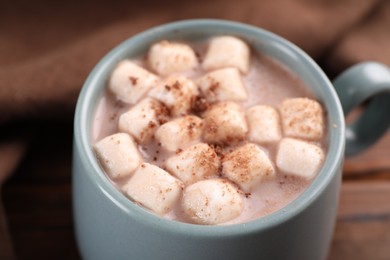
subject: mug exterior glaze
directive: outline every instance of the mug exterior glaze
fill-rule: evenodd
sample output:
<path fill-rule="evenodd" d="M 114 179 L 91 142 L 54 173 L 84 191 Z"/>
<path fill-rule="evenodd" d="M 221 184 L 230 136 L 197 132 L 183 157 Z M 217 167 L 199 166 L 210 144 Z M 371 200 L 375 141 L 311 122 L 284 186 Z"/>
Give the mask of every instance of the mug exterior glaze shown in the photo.
<path fill-rule="evenodd" d="M 345 127 L 342 106 L 332 84 L 316 63 L 310 57 L 297 47 L 279 36 L 256 27 L 229 21 L 201 19 L 175 22 L 150 29 L 127 40 L 114 49 L 101 60 L 88 77 L 79 97 L 75 115 L 73 161 L 73 201 L 76 236 L 81 255 L 85 259 L 203 259 L 288 259 L 307 260 L 326 259 L 333 232 L 337 210 L 345 145 Z M 240 37 L 250 44 L 253 50 L 267 54 L 283 64 L 300 77 L 323 105 L 327 112 L 328 147 L 326 159 L 319 173 L 310 186 L 295 200 L 282 209 L 269 215 L 250 222 L 224 226 L 206 226 L 183 223 L 161 218 L 134 204 L 112 185 L 98 164 L 93 153 L 91 140 L 92 124 L 95 110 L 99 99 L 102 95 L 111 71 L 119 61 L 126 58 L 137 57 L 145 53 L 151 44 L 162 39 L 191 41 L 210 38 L 217 35 L 232 35 Z"/>

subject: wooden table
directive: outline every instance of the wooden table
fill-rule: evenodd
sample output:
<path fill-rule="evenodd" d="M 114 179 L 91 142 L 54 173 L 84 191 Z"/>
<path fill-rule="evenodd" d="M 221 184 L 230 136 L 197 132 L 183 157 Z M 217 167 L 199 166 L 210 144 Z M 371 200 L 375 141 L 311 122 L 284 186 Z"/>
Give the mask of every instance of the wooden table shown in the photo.
<path fill-rule="evenodd" d="M 75 242 L 71 203 L 71 165 L 72 127 L 71 123 L 64 125 L 51 122 L 41 124 L 38 128 L 38 135 L 23 163 L 13 176 L 4 186 L 2 197 L 8 218 L 8 222 L 15 253 L 18 259 L 80 259 Z M 377 144 L 368 151 L 358 156 L 346 160 L 344 171 L 340 205 L 335 233 L 329 257 L 330 260 L 390 260 L 390 139 L 390 130 L 387 135 Z"/>

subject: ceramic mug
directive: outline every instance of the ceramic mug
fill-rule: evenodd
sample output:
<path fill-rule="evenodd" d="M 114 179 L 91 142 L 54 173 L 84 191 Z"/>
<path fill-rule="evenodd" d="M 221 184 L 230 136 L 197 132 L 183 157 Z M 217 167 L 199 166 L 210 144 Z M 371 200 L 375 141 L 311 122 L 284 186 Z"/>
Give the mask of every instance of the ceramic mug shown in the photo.
<path fill-rule="evenodd" d="M 342 166 L 345 154 L 346 137 L 348 154 L 356 153 L 375 141 L 389 127 L 390 95 L 390 70 L 386 66 L 376 63 L 364 63 L 351 68 L 334 81 L 334 86 L 314 61 L 295 45 L 276 35 L 256 27 L 234 22 L 218 20 L 186 20 L 156 27 L 134 36 L 121 44 L 105 56 L 92 71 L 85 83 L 80 94 L 75 115 L 73 159 L 73 195 L 74 217 L 77 241 L 83 259 L 168 259 L 225 259 L 292 259 L 305 260 L 326 259 L 332 236 L 337 212 Z M 310 186 L 295 200 L 282 209 L 264 217 L 245 223 L 222 226 L 208 226 L 183 223 L 162 218 L 134 204 L 112 185 L 97 162 L 92 149 L 91 137 L 93 117 L 99 99 L 102 95 L 109 76 L 115 65 L 122 59 L 140 56 L 145 53 L 151 44 L 162 39 L 191 40 L 205 39 L 217 35 L 235 35 L 249 43 L 254 50 L 267 54 L 282 63 L 300 77 L 323 105 L 327 111 L 328 151 L 322 168 Z M 345 114 L 369 97 L 374 97 L 363 114 L 355 123 L 345 128 L 343 109 Z"/>

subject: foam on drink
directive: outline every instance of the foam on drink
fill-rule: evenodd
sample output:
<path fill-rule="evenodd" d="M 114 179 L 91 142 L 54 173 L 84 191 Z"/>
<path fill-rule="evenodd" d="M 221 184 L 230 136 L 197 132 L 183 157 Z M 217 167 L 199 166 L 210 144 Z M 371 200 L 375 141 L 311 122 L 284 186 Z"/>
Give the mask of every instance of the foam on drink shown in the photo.
<path fill-rule="evenodd" d="M 176 190 L 177 197 L 164 211 L 149 204 L 145 206 L 126 188 L 126 193 L 130 199 L 164 217 L 178 221 L 211 225 L 241 223 L 265 216 L 282 208 L 299 196 L 309 185 L 321 166 L 324 159 L 324 153 L 319 156 L 309 175 L 289 171 L 290 167 L 299 170 L 292 155 L 284 148 L 291 144 L 295 147 L 294 138 L 288 138 L 291 132 L 306 128 L 305 115 L 312 112 L 311 107 L 316 107 L 315 113 L 310 115 L 309 138 L 294 137 L 302 149 L 310 148 L 314 152 L 326 150 L 326 130 L 324 124 L 322 108 L 301 80 L 278 62 L 261 53 L 253 52 L 249 55 L 242 41 L 228 36 L 227 48 L 236 53 L 238 61 L 225 59 L 215 46 L 220 45 L 224 37 L 218 37 L 205 41 L 189 43 L 172 43 L 165 41 L 153 50 L 153 62 L 149 61 L 146 55 L 130 61 L 145 70 L 158 74 L 153 79 L 159 78 L 153 86 L 148 85 L 144 95 L 137 96 L 138 103 L 127 102 L 108 88 L 99 102 L 93 124 L 93 142 L 97 143 L 104 138 L 118 132 L 118 121 L 121 116 L 131 111 L 146 97 L 155 99 L 169 110 L 166 120 L 159 123 L 153 131 L 148 131 L 148 138 L 142 139 L 136 136 L 138 152 L 144 163 L 156 166 L 169 174 L 183 185 L 183 191 Z M 241 201 L 230 211 L 224 207 L 207 187 L 222 187 L 218 181 L 226 182 L 235 201 Z M 204 200 L 190 200 L 191 196 L 183 197 L 188 186 L 194 186 Z M 109 179 L 121 191 L 131 182 L 131 175 L 125 178 Z M 216 210 L 207 204 L 211 200 L 223 211 L 230 212 L 227 218 L 219 217 Z M 173 62 L 175 58 L 166 54 L 167 49 L 172 53 L 179 53 L 176 59 L 183 59 L 180 66 L 175 66 Z M 258 161 L 252 161 L 244 155 L 236 157 L 241 151 L 250 151 Z M 139 129 L 132 124 L 137 124 L 137 117 L 130 113 L 133 122 L 128 122 L 127 129 Z M 163 63 L 164 67 L 159 67 L 159 57 L 168 57 Z M 310 135 L 310 130 L 323 131 L 321 135 Z M 203 208 L 199 205 L 191 206 L 187 203 L 205 203 Z M 205 217 L 203 210 L 208 210 L 212 216 Z M 164 47 L 164 54 L 159 56 L 158 49 Z M 219 180 L 209 186 L 207 180 Z M 153 193 L 157 198 L 149 201 L 158 201 L 158 193 Z M 193 60 L 192 49 L 198 61 Z M 180 46 L 180 50 L 171 49 L 175 46 Z M 300 163 L 305 163 L 305 158 L 300 158 Z M 258 121 L 263 115 L 264 123 Z M 229 156 L 236 159 L 229 162 Z M 154 168 L 153 174 L 159 173 Z M 306 111 L 302 108 L 310 108 Z"/>

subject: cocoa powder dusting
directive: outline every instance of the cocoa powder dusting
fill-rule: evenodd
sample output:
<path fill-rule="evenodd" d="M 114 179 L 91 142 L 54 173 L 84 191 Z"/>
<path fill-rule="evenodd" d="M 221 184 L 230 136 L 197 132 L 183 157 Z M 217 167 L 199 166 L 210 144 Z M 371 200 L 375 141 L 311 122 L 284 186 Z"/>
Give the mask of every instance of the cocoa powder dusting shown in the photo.
<path fill-rule="evenodd" d="M 179 81 L 175 81 L 173 85 L 172 86 L 174 89 L 179 90 L 181 87 L 181 85 Z"/>
<path fill-rule="evenodd" d="M 148 128 L 150 129 L 152 129 L 158 126 L 157 125 L 155 122 L 151 121 L 148 122 Z"/>
<path fill-rule="evenodd" d="M 197 115 L 199 115 L 201 114 L 208 109 L 210 105 L 205 98 L 200 96 L 196 96 L 192 101 L 191 108 L 192 112 Z"/>
<path fill-rule="evenodd" d="M 153 110 L 154 118 L 149 121 L 146 128 L 140 132 L 140 137 L 137 141 L 148 140 L 138 145 L 146 145 L 141 148 L 148 152 L 142 153 L 146 162 L 150 162 L 169 172 L 169 168 L 166 163 L 171 156 L 178 155 L 182 160 L 186 160 L 185 155 L 189 146 L 185 146 L 174 151 L 169 151 L 168 156 L 165 149 L 154 134 L 158 127 L 163 124 L 182 116 L 193 116 L 185 125 L 181 125 L 183 133 L 189 137 L 196 136 L 194 140 L 207 143 L 209 149 L 202 149 L 199 143 L 191 144 L 194 153 L 191 164 L 183 167 L 173 164 L 174 169 L 186 171 L 196 179 L 202 170 L 211 174 L 202 175 L 203 179 L 219 178 L 225 185 L 222 191 L 222 196 L 226 196 L 228 192 L 237 192 L 245 199 L 262 203 L 269 203 L 268 199 L 261 196 L 264 191 L 252 190 L 245 193 L 234 180 L 228 178 L 223 171 L 226 167 L 225 162 L 229 163 L 233 169 L 237 171 L 237 178 L 245 182 L 253 168 L 253 158 L 248 151 L 236 152 L 238 148 L 248 143 L 248 133 L 244 133 L 238 128 L 224 132 L 224 126 L 228 125 L 229 110 L 225 101 L 219 101 L 218 93 L 222 85 L 213 76 L 207 76 L 208 87 L 206 93 L 199 88 L 190 98 L 187 98 L 187 85 L 180 80 L 172 80 L 163 86 L 163 93 L 174 97 L 177 102 L 173 104 L 161 102 L 152 98 L 149 106 L 146 110 Z M 264 91 L 258 95 L 257 90 L 252 89 L 252 85 L 263 84 L 257 77 L 251 78 L 250 70 L 247 74 L 241 74 L 243 80 L 246 84 L 247 90 L 250 95 L 268 98 L 267 84 L 278 89 L 281 80 L 277 77 L 264 83 Z M 117 99 L 116 103 L 112 102 L 111 108 L 115 107 L 114 114 L 106 114 L 108 120 L 117 125 L 117 119 L 124 109 L 130 107 L 130 105 Z M 278 178 L 273 184 L 286 190 L 294 179 L 277 171 Z M 185 72 L 183 76 L 196 83 L 196 78 L 205 77 L 203 68 L 199 67 L 193 72 Z M 318 111 L 311 112 L 301 111 L 306 122 L 318 116 Z M 245 110 L 257 102 L 257 98 L 249 97 L 252 101 L 248 104 L 244 102 L 235 103 Z M 195 47 L 194 52 L 200 64 L 205 54 L 205 50 Z M 131 76 L 127 78 L 133 86 L 142 83 L 142 78 Z M 144 55 L 139 61 L 145 68 L 150 70 L 148 56 Z M 292 127 L 299 123 L 302 118 L 293 118 L 284 123 Z M 218 115 L 208 114 L 216 104 L 223 109 Z M 149 112 L 143 111 L 137 115 L 145 122 L 149 118 Z M 171 188 L 159 190 L 163 200 L 167 199 L 166 194 L 172 191 Z M 300 126 L 300 132 L 316 131 L 309 126 Z M 280 67 L 270 76 L 290 77 L 289 73 L 280 76 Z M 190 208 L 187 217 L 195 216 L 196 212 Z M 223 140 L 211 139 L 220 134 L 224 134 Z M 201 202 L 207 207 L 210 203 L 207 197 Z M 275 151 L 271 150 L 267 155 L 271 158 L 275 157 Z M 273 168 L 266 169 L 265 175 L 271 175 Z M 182 60 L 186 58 L 175 55 L 173 59 Z M 229 200 L 231 206 L 239 202 L 235 200 Z M 264 67 L 269 70 L 266 60 L 260 68 Z M 169 215 L 168 218 L 173 217 L 179 219 L 183 216 Z M 187 184 L 181 183 L 180 187 L 183 191 Z M 296 110 L 306 110 L 305 105 Z M 284 113 L 283 108 L 279 108 L 279 113 Z M 140 167 L 145 168 L 145 164 L 141 162 Z M 161 41 L 162 45 L 169 43 L 166 41 Z M 269 151 L 268 143 L 264 148 Z M 259 216 L 264 213 L 258 211 Z M 221 211 L 222 207 L 216 209 Z M 202 212 L 207 210 L 201 208 Z M 210 216 L 209 212 L 204 214 Z M 290 98 L 289 93 L 286 98 Z M 241 131 L 241 135 L 236 133 Z M 114 142 L 119 144 L 119 140 Z"/>
<path fill-rule="evenodd" d="M 138 79 L 139 78 L 135 77 L 130 76 L 129 79 L 131 81 L 132 85 L 136 85 L 138 81 Z"/>

